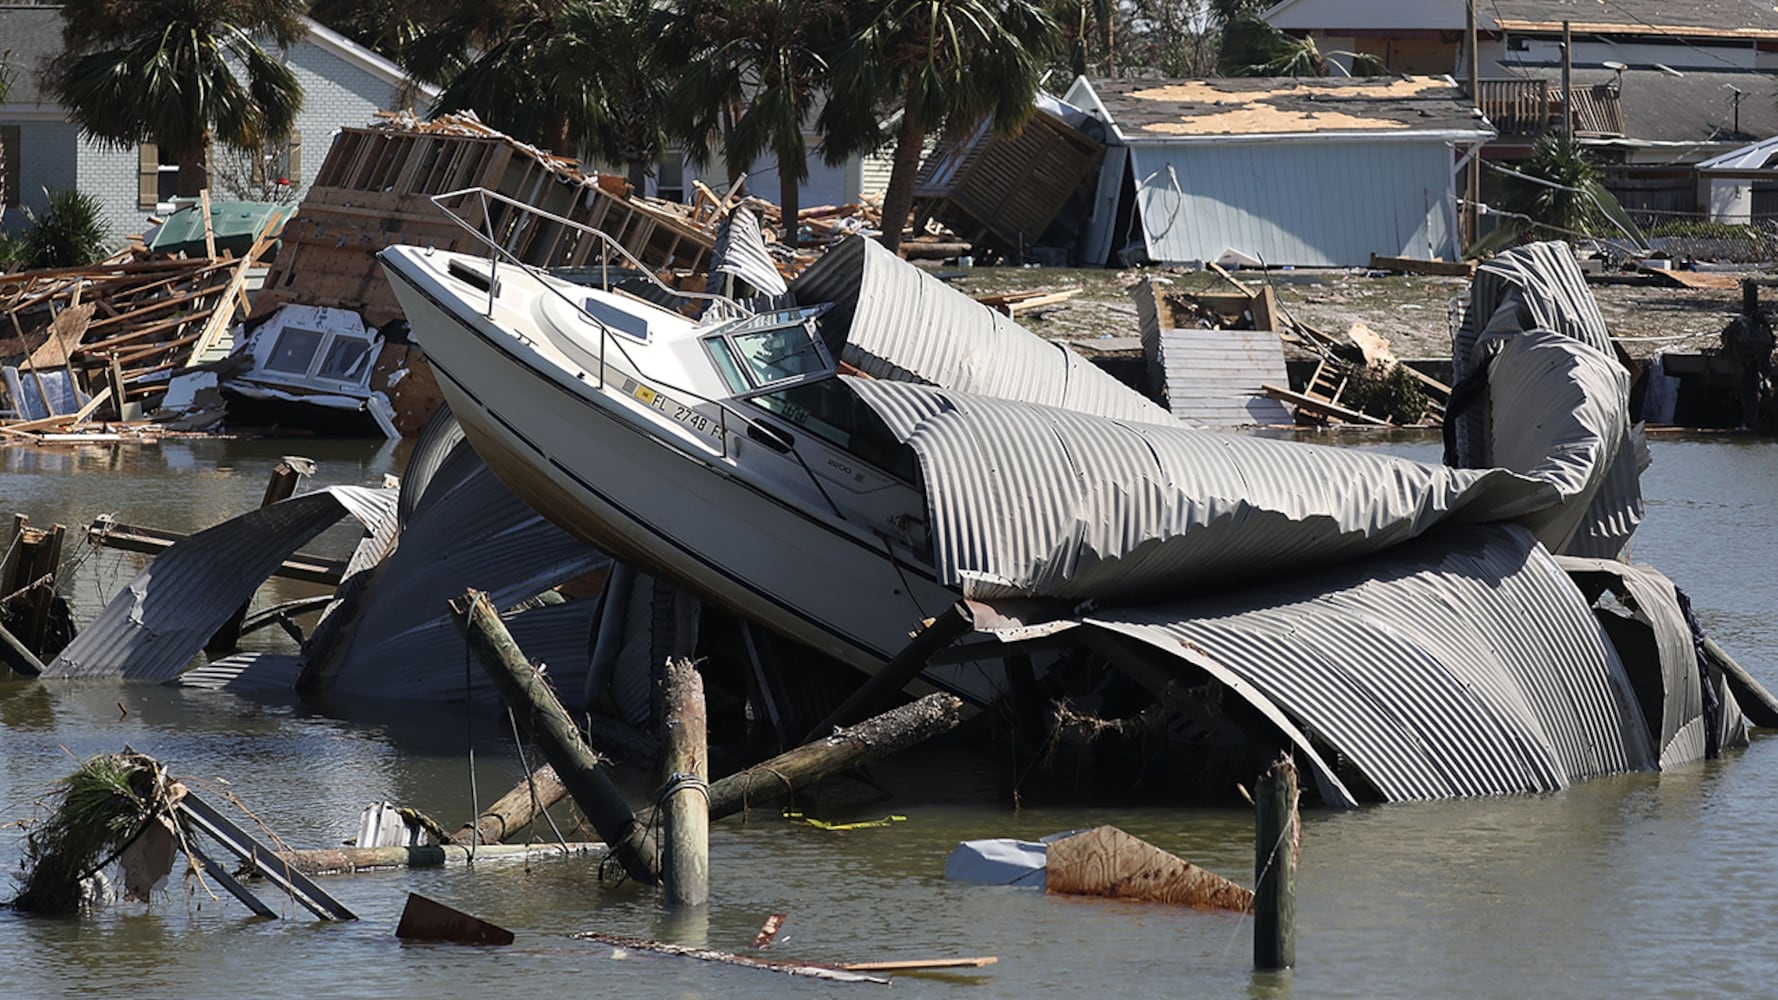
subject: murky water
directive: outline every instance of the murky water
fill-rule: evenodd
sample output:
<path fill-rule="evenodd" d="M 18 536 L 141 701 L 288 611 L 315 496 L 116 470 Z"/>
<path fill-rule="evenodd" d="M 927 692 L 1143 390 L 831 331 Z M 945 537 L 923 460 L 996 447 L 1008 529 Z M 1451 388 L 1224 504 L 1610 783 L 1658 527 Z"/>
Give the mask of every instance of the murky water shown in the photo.
<path fill-rule="evenodd" d="M 1225 874 L 1251 874 L 1251 818 L 1239 811 L 1013 808 L 1001 762 L 920 753 L 876 769 L 892 800 L 848 781 L 824 789 L 823 816 L 861 819 L 906 816 L 886 826 L 835 833 L 791 824 L 772 812 L 712 828 L 713 903 L 693 917 L 666 916 L 649 892 L 601 884 L 595 866 L 576 859 L 331 878 L 325 885 L 364 919 L 324 926 L 300 911 L 271 923 L 178 886 L 150 906 L 118 905 L 77 921 L 26 919 L 0 910 L 0 996 L 105 995 L 223 997 L 297 992 L 309 997 L 633 995 L 702 997 L 873 994 L 881 986 L 844 987 L 640 954 L 626 957 L 567 936 L 584 928 L 742 949 L 769 912 L 790 914 L 774 954 L 817 961 L 995 954 L 998 965 L 959 974 L 896 976 L 895 996 L 924 996 L 1770 996 L 1778 966 L 1776 739 L 1721 761 L 1672 773 L 1594 780 L 1559 794 L 1315 814 L 1306 819 L 1299 884 L 1298 969 L 1286 975 L 1250 971 L 1250 924 L 1234 917 L 952 884 L 940 878 L 945 855 L 958 839 L 1048 832 L 1108 821 Z M 0 821 L 21 818 L 76 757 L 132 746 L 159 756 L 214 800 L 233 792 L 293 845 L 322 847 L 349 838 L 362 805 L 386 797 L 454 824 L 471 814 L 468 750 L 473 745 L 481 800 L 501 792 L 520 772 L 512 742 L 491 717 L 468 719 L 459 711 L 360 706 L 349 720 L 222 695 L 133 685 L 0 683 Z M 1778 688 L 1778 443 L 1664 439 L 1644 480 L 1650 509 L 1633 554 L 1663 569 L 1690 593 L 1706 626 L 1767 684 Z M 364 482 L 399 469 L 397 455 L 358 444 L 209 441 L 112 448 L 0 450 L 0 509 L 73 524 L 101 511 L 163 528 L 194 529 L 257 502 L 272 463 L 293 450 L 321 460 L 320 482 Z M 408 891 L 424 893 L 514 929 L 519 942 L 507 950 L 401 945 L 392 933 Z M 134 570 L 136 556 L 102 552 L 82 562 L 73 586 L 81 619 Z M 0 868 L 15 869 L 23 834 L 0 829 Z M 1435 459 L 1437 445 L 1419 439 L 1379 447 Z M 317 545 L 350 544 L 345 531 Z"/>

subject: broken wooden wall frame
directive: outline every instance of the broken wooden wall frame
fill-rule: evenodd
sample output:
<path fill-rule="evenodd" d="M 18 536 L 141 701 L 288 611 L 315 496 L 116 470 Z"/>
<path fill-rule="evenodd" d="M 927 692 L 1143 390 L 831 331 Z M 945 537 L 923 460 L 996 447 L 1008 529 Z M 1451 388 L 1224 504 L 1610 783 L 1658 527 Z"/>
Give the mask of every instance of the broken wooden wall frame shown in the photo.
<path fill-rule="evenodd" d="M 108 389 L 105 413 L 121 419 L 131 404 L 164 392 L 163 373 L 199 362 L 219 346 L 232 324 L 251 313 L 246 293 L 249 276 L 276 244 L 276 222 L 261 230 L 243 257 L 154 257 L 138 245 L 114 258 L 91 266 L 27 271 L 0 276 L 0 306 L 6 313 L 25 365 L 43 394 L 41 368 L 58 366 L 67 372 L 74 387 L 91 399 Z M 71 414 L 51 414 L 28 427 L 6 424 L 13 430 L 47 430 L 87 420 L 95 410 Z"/>

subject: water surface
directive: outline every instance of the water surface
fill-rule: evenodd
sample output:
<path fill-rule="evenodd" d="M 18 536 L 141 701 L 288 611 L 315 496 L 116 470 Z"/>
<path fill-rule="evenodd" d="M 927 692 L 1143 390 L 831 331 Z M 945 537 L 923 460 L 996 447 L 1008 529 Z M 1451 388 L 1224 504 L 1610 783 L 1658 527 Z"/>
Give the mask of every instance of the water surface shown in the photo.
<path fill-rule="evenodd" d="M 712 904 L 692 916 L 665 915 L 650 892 L 601 880 L 597 864 L 573 859 L 354 876 L 325 882 L 363 920 L 326 926 L 301 911 L 271 923 L 177 883 L 150 906 L 116 905 L 79 920 L 28 919 L 0 910 L 0 996 L 103 995 L 229 997 L 296 991 L 315 998 L 402 995 L 778 997 L 876 994 L 882 986 L 839 986 L 641 954 L 624 957 L 567 935 L 584 928 L 742 950 L 769 912 L 789 913 L 776 956 L 833 961 L 995 954 L 998 965 L 958 974 L 896 976 L 893 995 L 958 997 L 1119 996 L 1768 996 L 1778 972 L 1774 775 L 1778 741 L 1763 740 L 1720 761 L 1672 772 L 1592 780 L 1560 793 L 1320 813 L 1306 817 L 1299 885 L 1298 969 L 1262 975 L 1250 970 L 1250 924 L 1239 917 L 945 883 L 942 862 L 955 841 L 1113 823 L 1210 868 L 1248 881 L 1252 864 L 1252 818 L 1240 810 L 1014 806 L 1004 761 L 925 750 L 874 769 L 891 799 L 849 780 L 830 784 L 808 808 L 830 819 L 906 818 L 888 825 L 835 833 L 793 824 L 772 811 L 712 827 Z M 294 846 L 331 846 L 351 836 L 363 805 L 381 798 L 416 807 L 453 827 L 472 813 L 470 748 L 478 802 L 500 793 L 522 772 L 502 722 L 447 707 L 356 705 L 341 719 L 294 703 L 255 703 L 230 695 L 124 684 L 0 682 L 0 820 L 23 819 L 74 758 L 131 746 L 158 756 L 213 801 L 232 793 Z M 1632 554 L 1661 568 L 1692 596 L 1703 623 L 1756 675 L 1778 688 L 1778 444 L 1715 438 L 1655 440 L 1645 482 L 1649 509 Z M 399 467 L 395 454 L 367 444 L 199 441 L 66 450 L 0 450 L 0 509 L 75 525 L 96 513 L 189 531 L 256 503 L 272 464 L 291 451 L 321 460 L 316 482 L 373 482 Z M 420 892 L 514 929 L 519 942 L 507 950 L 400 944 L 392 933 L 408 891 Z M 78 617 L 88 619 L 141 560 L 123 553 L 96 553 L 73 576 Z M 1378 447 L 1436 461 L 1437 443 L 1413 438 Z M 0 867 L 16 869 L 23 834 L 0 829 Z M 319 539 L 316 546 L 350 546 L 350 530 Z"/>

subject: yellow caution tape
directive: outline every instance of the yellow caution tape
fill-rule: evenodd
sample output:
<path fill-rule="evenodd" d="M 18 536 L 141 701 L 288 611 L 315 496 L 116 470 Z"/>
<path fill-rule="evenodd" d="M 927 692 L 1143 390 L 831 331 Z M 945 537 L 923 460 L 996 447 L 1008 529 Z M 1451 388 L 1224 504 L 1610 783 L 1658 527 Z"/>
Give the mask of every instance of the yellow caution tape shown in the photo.
<path fill-rule="evenodd" d="M 870 828 L 886 827 L 898 822 L 905 822 L 908 817 L 901 815 L 890 815 L 881 819 L 848 823 L 832 823 L 809 817 L 798 811 L 785 810 L 783 816 L 791 822 L 827 831 L 845 831 Z"/>

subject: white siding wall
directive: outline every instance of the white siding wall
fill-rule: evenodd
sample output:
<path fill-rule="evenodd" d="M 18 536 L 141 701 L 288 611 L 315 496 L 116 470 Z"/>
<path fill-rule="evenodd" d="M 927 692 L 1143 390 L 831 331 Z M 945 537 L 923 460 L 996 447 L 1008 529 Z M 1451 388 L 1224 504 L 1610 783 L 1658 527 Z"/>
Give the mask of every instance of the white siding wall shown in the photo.
<path fill-rule="evenodd" d="M 1138 198 L 1150 258 L 1162 262 L 1214 260 L 1231 248 L 1256 257 L 1270 265 L 1357 266 L 1367 264 L 1371 253 L 1422 258 L 1453 255 L 1450 234 L 1453 152 L 1444 142 L 1283 141 L 1258 144 L 1189 144 L 1132 146 L 1133 170 L 1140 188 Z"/>

